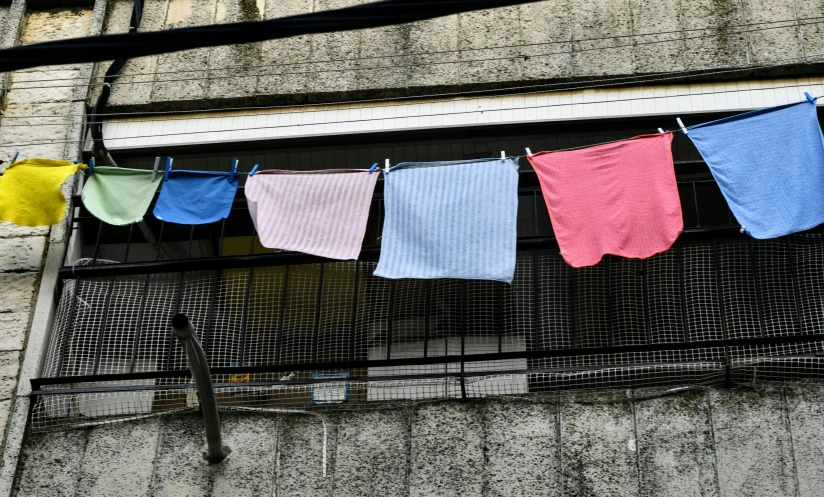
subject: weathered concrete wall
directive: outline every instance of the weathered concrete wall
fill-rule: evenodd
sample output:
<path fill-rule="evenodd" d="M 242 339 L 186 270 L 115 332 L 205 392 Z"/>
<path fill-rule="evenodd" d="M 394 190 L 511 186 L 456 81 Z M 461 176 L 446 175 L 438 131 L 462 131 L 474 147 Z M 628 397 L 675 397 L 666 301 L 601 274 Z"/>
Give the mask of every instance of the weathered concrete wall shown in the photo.
<path fill-rule="evenodd" d="M 525 398 L 503 398 L 469 403 L 451 402 L 423 403 L 415 407 L 392 410 L 327 413 L 327 476 L 322 475 L 322 426 L 317 417 L 297 414 L 224 415 L 224 434 L 233 452 L 223 464 L 210 467 L 200 459 L 202 424 L 197 415 L 180 415 L 78 431 L 31 435 L 25 448 L 16 486 L 17 496 L 112 496 L 362 496 L 653 496 L 682 497 L 819 496 L 824 482 L 824 444 L 824 384 L 805 385 L 764 391 L 702 389 L 661 396 L 655 391 L 576 395 L 537 395 Z"/>
<path fill-rule="evenodd" d="M 5 31 L 6 23 L 8 19 L 9 11 L 10 10 L 8 6 L 0 6 L 0 39 L 2 39 Z"/>
<path fill-rule="evenodd" d="M 91 66 L 63 65 L 16 72 L 0 79 L 10 90 L 3 94 L 2 116 L 0 120 L 0 158 L 7 160 L 18 150 L 22 157 L 44 157 L 76 160 L 80 145 L 75 140 L 77 119 L 72 115 L 82 111 L 86 93 L 70 88 L 53 88 L 55 79 L 76 78 L 89 73 Z M 0 431 L 0 447 L 5 443 L 7 421 L 14 403 L 23 359 L 23 352 L 34 317 L 34 311 L 47 249 L 60 253 L 66 227 L 20 227 L 0 222 L 0 288 L 4 291 L 0 305 Z M 25 3 L 16 0 L 10 7 L 0 7 L 0 26 L 6 34 L 0 33 L 3 46 L 42 42 L 88 34 L 93 10 L 78 8 L 25 12 Z M 72 178 L 64 188 L 67 195 L 75 183 Z M 39 145 L 18 145 L 32 142 L 44 142 Z M 3 146 L 12 143 L 16 146 Z"/>
<path fill-rule="evenodd" d="M 808 72 L 814 69 L 807 63 L 824 53 L 820 41 L 822 22 L 814 17 L 824 16 L 824 1 L 770 0 L 548 0 L 539 3 L 456 15 L 412 24 L 352 32 L 315 35 L 248 45 L 220 47 L 143 58 L 130 62 L 110 101 L 113 108 L 182 109 L 279 102 L 329 101 L 344 98 L 385 97 L 552 82 L 676 72 L 763 63 L 801 66 L 782 68 L 782 72 Z M 147 0 L 142 29 L 148 31 L 206 24 L 267 19 L 359 4 L 359 0 Z M 112 0 L 105 31 L 125 33 L 129 21 L 131 0 Z"/>

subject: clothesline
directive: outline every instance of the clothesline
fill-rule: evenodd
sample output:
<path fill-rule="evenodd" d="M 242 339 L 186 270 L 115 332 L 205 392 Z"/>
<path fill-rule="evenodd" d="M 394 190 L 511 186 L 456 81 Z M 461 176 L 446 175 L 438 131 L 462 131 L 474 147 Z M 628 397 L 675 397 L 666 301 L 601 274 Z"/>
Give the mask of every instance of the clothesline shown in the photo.
<path fill-rule="evenodd" d="M 582 145 L 579 146 L 552 150 L 552 152 L 556 152 L 576 150 L 589 147 L 608 144 L 620 142 L 630 138 L 623 138 L 621 139 L 604 142 Z M 679 127 L 678 129 L 666 130 L 662 128 L 658 128 L 659 133 L 685 133 L 685 127 Z M 505 156 L 519 159 L 527 158 L 531 155 L 531 151 L 527 147 L 525 155 Z M 810 101 L 814 101 L 820 98 L 824 97 L 824 95 L 813 97 L 809 95 L 806 91 L 805 94 Z M 234 171 L 240 175 L 247 175 L 254 174 L 254 172 L 242 172 Z M 381 169 L 373 166 L 370 170 L 370 172 L 376 169 Z M 13 163 L 17 157 L 17 153 L 11 162 Z M 4 161 L 0 161 L 0 165 L 4 163 Z M 676 119 L 680 121 L 680 117 Z M 258 168 L 256 164 L 254 168 Z M 632 100 L 638 100 L 637 98 Z M 388 119 L 387 117 L 382 119 Z"/>
<path fill-rule="evenodd" d="M 672 152 L 673 135 L 680 132 L 689 137 L 703 158 L 743 232 L 760 239 L 776 238 L 824 224 L 824 143 L 815 98 L 805 92 L 807 99 L 686 127 L 678 117 L 678 128 L 614 141 L 535 154 L 526 148 L 526 156 L 537 176 L 563 259 L 573 267 L 594 266 L 607 254 L 644 259 L 669 249 L 684 227 Z M 384 164 L 381 254 L 374 275 L 387 278 L 456 278 L 512 282 L 517 246 L 519 156 L 507 156 L 504 150 L 499 158 L 417 163 Z M 248 174 L 244 193 L 259 242 L 266 248 L 294 251 L 340 260 L 356 259 L 361 250 L 378 176 L 363 169 L 334 169 L 311 172 L 268 170 L 257 175 L 257 164 Z M 175 170 L 170 156 L 163 171 L 157 157 L 154 170 L 98 167 L 90 160 L 82 193 L 84 208 L 104 223 L 121 227 L 143 221 L 154 202 L 153 216 L 162 222 L 195 226 L 223 221 L 230 215 L 239 187 L 238 159 L 233 159 L 231 171 Z M 67 177 L 86 165 L 43 159 L 25 159 L 14 163 L 0 180 L 0 219 L 26 226 L 53 225 L 65 217 L 66 202 L 59 189 Z"/>

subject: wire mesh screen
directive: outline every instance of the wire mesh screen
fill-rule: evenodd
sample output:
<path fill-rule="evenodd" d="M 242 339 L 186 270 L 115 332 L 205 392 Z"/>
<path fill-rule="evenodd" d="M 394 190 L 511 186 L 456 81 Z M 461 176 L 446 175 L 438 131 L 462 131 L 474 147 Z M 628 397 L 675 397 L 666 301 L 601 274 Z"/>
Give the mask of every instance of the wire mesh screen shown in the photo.
<path fill-rule="evenodd" d="M 375 262 L 357 261 L 66 280 L 45 364 L 44 378 L 186 370 L 186 356 L 173 334 L 169 318 L 182 311 L 195 326 L 212 368 L 235 368 L 233 374 L 214 374 L 221 409 L 281 409 L 307 405 L 322 408 L 379 408 L 388 401 L 399 402 L 525 394 L 538 391 L 692 385 L 722 382 L 775 382 L 822 376 L 824 299 L 824 234 L 803 234 L 766 242 L 740 238 L 680 241 L 668 251 L 642 261 L 607 256 L 598 266 L 573 269 L 564 263 L 555 247 L 519 251 L 513 283 L 455 280 L 386 280 L 372 276 Z M 177 377 L 82 381 L 43 386 L 34 403 L 33 427 L 42 430 L 103 423 L 199 408 L 196 394 L 187 377 Z M 776 337 L 808 337 L 799 341 L 775 341 Z M 270 372 L 242 368 L 278 366 Z"/>

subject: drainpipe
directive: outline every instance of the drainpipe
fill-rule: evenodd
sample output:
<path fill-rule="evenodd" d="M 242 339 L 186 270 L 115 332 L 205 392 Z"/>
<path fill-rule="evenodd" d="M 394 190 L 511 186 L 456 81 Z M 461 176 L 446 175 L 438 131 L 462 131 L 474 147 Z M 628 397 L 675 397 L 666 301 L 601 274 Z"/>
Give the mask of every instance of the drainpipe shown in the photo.
<path fill-rule="evenodd" d="M 207 445 L 203 457 L 211 464 L 219 463 L 225 459 L 232 450 L 227 446 L 223 445 L 216 396 L 205 354 L 198 340 L 193 327 L 185 314 L 177 314 L 172 319 L 175 336 L 179 339 L 185 350 L 198 393 L 200 406 L 204 421 Z"/>

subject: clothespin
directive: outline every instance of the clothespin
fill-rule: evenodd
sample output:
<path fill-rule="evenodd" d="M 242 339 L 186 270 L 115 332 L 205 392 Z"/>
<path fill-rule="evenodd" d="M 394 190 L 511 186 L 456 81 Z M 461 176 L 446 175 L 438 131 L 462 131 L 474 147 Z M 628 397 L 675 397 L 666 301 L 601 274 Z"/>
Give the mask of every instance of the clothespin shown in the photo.
<path fill-rule="evenodd" d="M 739 232 L 742 234 L 744 234 L 746 229 L 746 227 L 742 225 Z"/>
<path fill-rule="evenodd" d="M 506 160 L 506 156 L 505 151 L 501 151 L 501 160 Z"/>
<path fill-rule="evenodd" d="M 684 125 L 680 117 L 677 117 L 676 120 L 680 128 L 684 135 L 687 135 L 688 133 L 687 129 Z"/>
<path fill-rule="evenodd" d="M 172 169 L 173 158 L 171 157 L 167 157 L 165 173 L 164 174 L 164 181 L 168 180 L 169 173 Z"/>
<path fill-rule="evenodd" d="M 231 170 L 231 173 L 234 175 L 236 173 L 238 165 L 239 162 L 237 158 L 233 158 Z"/>
<path fill-rule="evenodd" d="M 663 129 L 659 127 L 660 128 L 657 128 L 659 133 L 662 134 L 664 134 L 664 130 Z"/>
<path fill-rule="evenodd" d="M 157 172 L 159 167 L 161 157 L 156 157 L 154 162 L 152 178 L 152 182 L 156 181 Z"/>
<path fill-rule="evenodd" d="M 526 152 L 528 157 L 532 157 L 533 155 L 530 149 L 530 148 L 526 147 L 528 148 L 525 148 Z"/>
<path fill-rule="evenodd" d="M 251 177 L 252 176 L 257 172 L 259 165 L 260 164 L 255 164 L 250 172 L 249 176 Z"/>
<path fill-rule="evenodd" d="M 377 162 L 371 166 L 369 170 L 369 174 L 372 174 L 377 168 L 378 170 L 379 165 Z"/>
<path fill-rule="evenodd" d="M 384 174 L 388 174 L 390 167 L 390 161 L 387 157 L 387 159 L 385 159 L 385 163 Z"/>
<path fill-rule="evenodd" d="M 12 159 L 11 163 L 12 163 L 16 162 L 20 154 L 20 152 L 18 151 L 16 151 Z"/>
<path fill-rule="evenodd" d="M 813 97 L 807 92 L 804 93 L 809 102 L 815 104 L 816 100 L 817 99 Z"/>
<path fill-rule="evenodd" d="M 94 174 L 95 162 L 95 158 L 92 156 L 89 160 L 88 176 L 90 177 Z"/>

